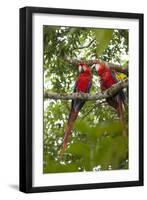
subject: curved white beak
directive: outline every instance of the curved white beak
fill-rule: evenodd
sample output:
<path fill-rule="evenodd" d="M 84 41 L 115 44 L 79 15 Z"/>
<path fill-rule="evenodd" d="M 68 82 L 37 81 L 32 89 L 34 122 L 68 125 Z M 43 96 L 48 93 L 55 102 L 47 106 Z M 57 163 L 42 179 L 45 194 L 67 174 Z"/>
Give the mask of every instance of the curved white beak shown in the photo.
<path fill-rule="evenodd" d="M 99 70 L 100 66 L 100 64 L 96 64 L 95 69 L 96 67 L 97 72 Z"/>
<path fill-rule="evenodd" d="M 95 68 L 95 64 L 94 63 L 91 67 L 91 69 L 94 69 Z"/>
<path fill-rule="evenodd" d="M 97 72 L 98 71 L 100 67 L 100 64 L 96 63 L 98 64 L 95 64 L 95 68 Z"/>

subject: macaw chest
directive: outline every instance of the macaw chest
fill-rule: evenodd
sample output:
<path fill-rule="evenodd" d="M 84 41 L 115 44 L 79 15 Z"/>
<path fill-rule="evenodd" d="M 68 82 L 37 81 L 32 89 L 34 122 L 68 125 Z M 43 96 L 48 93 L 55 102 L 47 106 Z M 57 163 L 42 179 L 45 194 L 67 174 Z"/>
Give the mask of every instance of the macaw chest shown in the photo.
<path fill-rule="evenodd" d="M 100 85 L 102 90 L 105 90 L 109 88 L 114 84 L 116 83 L 112 76 L 112 75 L 110 71 L 107 71 L 101 75 L 100 78 Z"/>
<path fill-rule="evenodd" d="M 91 82 L 91 77 L 87 76 L 80 76 L 77 82 L 77 91 L 80 92 L 86 92 L 89 86 L 90 80 Z"/>

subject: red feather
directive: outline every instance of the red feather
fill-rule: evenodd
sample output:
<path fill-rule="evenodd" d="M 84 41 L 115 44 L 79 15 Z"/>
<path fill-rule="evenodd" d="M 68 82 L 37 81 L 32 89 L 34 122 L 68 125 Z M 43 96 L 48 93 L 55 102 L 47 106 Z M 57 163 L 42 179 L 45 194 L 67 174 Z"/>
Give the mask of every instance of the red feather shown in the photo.
<path fill-rule="evenodd" d="M 104 90 L 108 89 L 109 88 L 114 84 L 116 83 L 116 82 L 112 76 L 111 70 L 103 64 L 101 64 L 98 70 L 98 74 L 100 77 L 101 89 Z"/>
<path fill-rule="evenodd" d="M 75 121 L 77 117 L 79 112 L 85 103 L 85 101 L 81 100 L 72 100 L 71 106 L 71 110 L 69 116 L 67 125 L 65 131 L 64 136 L 62 150 L 61 148 L 60 155 L 62 156 L 64 152 L 65 151 L 67 146 L 68 140 L 72 132 L 74 121 Z M 90 69 L 87 65 L 83 64 L 79 64 L 83 67 L 83 72 L 80 73 L 76 81 L 75 86 L 74 92 L 83 92 L 88 93 L 90 91 L 91 83 L 91 73 Z"/>
<path fill-rule="evenodd" d="M 63 154 L 67 146 L 69 136 L 71 135 L 71 130 L 72 132 L 74 122 L 76 119 L 78 115 L 78 112 L 71 111 L 73 112 L 70 113 L 70 117 L 67 124 L 64 135 L 63 143 L 62 152 L 61 150 L 62 153 L 60 154 Z"/>
<path fill-rule="evenodd" d="M 117 83 L 118 81 L 116 75 L 117 73 L 114 69 L 113 71 L 104 64 L 100 64 L 97 71 L 98 75 L 100 78 L 100 86 L 102 91 L 103 91 L 109 88 L 113 85 Z M 120 90 L 115 96 L 107 98 L 106 101 L 107 99 L 108 104 L 116 109 L 119 119 L 123 126 L 124 126 L 124 108 L 125 108 L 124 104 L 125 100 L 125 95 L 123 91 L 124 90 Z"/>
<path fill-rule="evenodd" d="M 87 92 L 87 89 L 89 85 L 89 82 L 91 82 L 91 73 L 90 69 L 87 65 L 83 64 L 82 67 L 83 65 L 86 69 L 82 74 L 81 72 L 77 79 L 76 84 L 76 91 L 79 92 Z"/>

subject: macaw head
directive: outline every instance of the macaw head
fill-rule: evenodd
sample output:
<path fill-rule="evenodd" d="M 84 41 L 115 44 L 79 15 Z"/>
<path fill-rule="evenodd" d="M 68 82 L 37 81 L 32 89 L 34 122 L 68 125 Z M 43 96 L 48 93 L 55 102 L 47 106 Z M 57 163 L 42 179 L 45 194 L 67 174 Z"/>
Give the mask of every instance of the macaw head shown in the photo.
<path fill-rule="evenodd" d="M 94 63 L 92 66 L 93 69 L 94 67 L 99 76 L 101 76 L 105 70 L 105 65 L 101 63 L 97 62 L 98 63 Z"/>
<path fill-rule="evenodd" d="M 81 73 L 87 73 L 91 74 L 91 71 L 89 66 L 83 63 L 80 63 L 78 66 L 80 74 Z"/>

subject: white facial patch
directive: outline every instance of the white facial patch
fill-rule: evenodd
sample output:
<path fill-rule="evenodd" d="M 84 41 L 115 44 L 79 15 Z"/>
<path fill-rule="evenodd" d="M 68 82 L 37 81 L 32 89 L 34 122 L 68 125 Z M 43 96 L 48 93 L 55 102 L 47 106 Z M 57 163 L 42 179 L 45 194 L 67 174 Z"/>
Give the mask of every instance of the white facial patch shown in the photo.
<path fill-rule="evenodd" d="M 86 66 L 83 66 L 84 71 L 86 71 Z"/>
<path fill-rule="evenodd" d="M 82 70 L 82 66 L 80 64 L 79 66 L 79 72 L 83 71 Z"/>
<path fill-rule="evenodd" d="M 96 64 L 95 67 L 96 71 L 98 71 L 100 67 L 100 64 Z"/>

